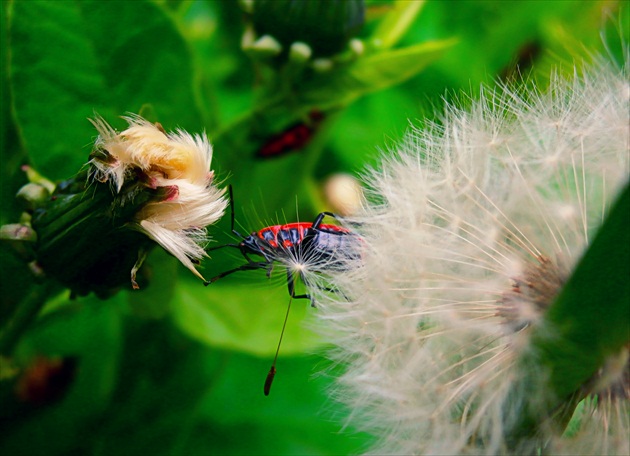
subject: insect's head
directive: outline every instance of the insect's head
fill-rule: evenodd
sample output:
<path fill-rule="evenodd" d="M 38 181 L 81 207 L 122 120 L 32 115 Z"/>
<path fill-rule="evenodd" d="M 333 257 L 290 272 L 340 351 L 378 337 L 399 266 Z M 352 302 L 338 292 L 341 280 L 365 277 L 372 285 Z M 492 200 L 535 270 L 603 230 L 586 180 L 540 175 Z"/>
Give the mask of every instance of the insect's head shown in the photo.
<path fill-rule="evenodd" d="M 238 244 L 240 249 L 243 254 L 250 254 L 263 255 L 264 250 L 264 241 L 258 238 L 255 232 L 247 236 L 242 238 L 244 239 Z"/>

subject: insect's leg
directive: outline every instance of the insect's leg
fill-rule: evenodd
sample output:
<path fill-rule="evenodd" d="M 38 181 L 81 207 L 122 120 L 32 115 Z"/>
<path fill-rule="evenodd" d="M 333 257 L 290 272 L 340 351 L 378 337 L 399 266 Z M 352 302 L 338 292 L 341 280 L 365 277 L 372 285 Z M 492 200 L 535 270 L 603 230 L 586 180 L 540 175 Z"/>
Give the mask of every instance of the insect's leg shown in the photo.
<path fill-rule="evenodd" d="M 312 228 L 315 229 L 319 228 L 323 221 L 324 217 L 328 216 L 340 221 L 340 217 L 335 214 L 330 212 L 321 212 L 316 218 L 312 225 Z"/>
<path fill-rule="evenodd" d="M 249 262 L 247 263 L 257 263 L 251 259 L 249 255 L 248 255 L 244 249 L 241 249 L 241 253 L 244 258 Z"/>
<path fill-rule="evenodd" d="M 340 290 L 327 287 L 318 287 L 321 289 L 327 292 L 342 296 L 345 301 L 350 301 L 350 299 Z"/>
<path fill-rule="evenodd" d="M 347 226 L 347 225 L 354 226 L 360 226 L 363 224 L 358 222 L 354 221 L 349 222 L 348 220 L 344 220 L 336 214 L 329 212 L 321 212 L 316 218 L 312 225 L 312 228 L 316 229 L 320 227 L 324 218 L 324 217 L 328 216 Z"/>
<path fill-rule="evenodd" d="M 241 253 L 246 260 L 250 263 L 256 263 L 265 265 L 264 269 L 266 269 L 266 274 L 267 278 L 270 278 L 273 268 L 273 258 L 266 252 L 262 249 L 257 253 L 262 255 L 266 261 L 264 262 L 257 262 L 251 259 L 251 258 L 248 254 L 244 248 L 241 248 Z"/>
<path fill-rule="evenodd" d="M 262 255 L 263 257 L 266 261 L 266 263 L 272 263 L 273 259 L 268 252 L 265 247 L 260 247 L 260 251 L 255 252 L 258 255 Z M 242 245 L 237 246 L 241 249 L 241 253 L 244 258 L 249 262 L 247 263 L 256 263 L 256 261 L 252 260 L 250 256 L 247 251 L 247 248 Z M 259 242 L 263 242 L 265 241 L 259 240 L 257 241 Z"/>
<path fill-rule="evenodd" d="M 291 297 L 295 299 L 309 299 L 312 307 L 315 307 L 315 303 L 312 297 L 308 294 L 296 295 L 295 292 L 295 276 L 293 272 L 287 269 L 287 280 L 288 290 Z"/>
<path fill-rule="evenodd" d="M 224 272 L 204 283 L 206 286 L 217 281 L 218 280 L 226 276 L 239 271 L 253 270 L 258 269 L 263 269 L 267 267 L 267 262 L 250 262 L 238 267 Z"/>
<path fill-rule="evenodd" d="M 235 229 L 235 205 L 234 201 L 232 185 L 230 184 L 228 187 L 229 194 L 229 198 L 231 214 L 231 229 L 232 233 L 239 237 L 244 239 L 245 237 L 237 231 Z"/>
<path fill-rule="evenodd" d="M 223 244 L 223 245 L 207 248 L 206 251 L 212 251 L 220 249 L 226 247 L 230 247 L 239 248 L 241 247 L 237 244 Z"/>

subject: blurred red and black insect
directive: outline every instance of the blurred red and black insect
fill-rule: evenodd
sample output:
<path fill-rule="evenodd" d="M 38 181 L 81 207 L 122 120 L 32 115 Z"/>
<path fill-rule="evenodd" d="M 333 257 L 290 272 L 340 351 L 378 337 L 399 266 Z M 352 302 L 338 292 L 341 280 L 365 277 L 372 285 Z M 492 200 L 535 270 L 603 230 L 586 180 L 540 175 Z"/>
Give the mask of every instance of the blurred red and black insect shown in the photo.
<path fill-rule="evenodd" d="M 286 270 L 288 291 L 291 299 L 309 299 L 314 308 L 315 303 L 310 293 L 296 294 L 295 287 L 295 275 L 299 275 L 304 283 L 309 285 L 305 272 L 319 273 L 347 269 L 349 262 L 359 258 L 359 238 L 347 228 L 337 225 L 323 223 L 324 217 L 338 218 L 335 214 L 328 212 L 321 212 L 313 222 L 299 222 L 269 226 L 245 236 L 235 230 L 233 187 L 229 186 L 231 212 L 231 231 L 243 241 L 237 244 L 227 244 L 209 249 L 214 250 L 226 247 L 238 248 L 247 262 L 241 266 L 225 271 L 206 282 L 206 286 L 234 272 L 262 269 L 266 270 L 267 277 L 270 277 L 274 264 L 278 262 L 284 265 Z M 265 384 L 264 393 L 268 396 L 275 371 L 275 358 Z M 262 258 L 259 262 L 251 257 L 255 255 Z M 334 289 L 323 288 L 334 293 Z M 287 316 L 291 305 L 290 300 Z"/>
<path fill-rule="evenodd" d="M 292 125 L 281 132 L 272 136 L 257 150 L 255 156 L 261 159 L 266 159 L 277 158 L 294 151 L 298 151 L 304 148 L 309 144 L 324 116 L 320 111 L 310 111 L 308 122 L 300 122 Z"/>

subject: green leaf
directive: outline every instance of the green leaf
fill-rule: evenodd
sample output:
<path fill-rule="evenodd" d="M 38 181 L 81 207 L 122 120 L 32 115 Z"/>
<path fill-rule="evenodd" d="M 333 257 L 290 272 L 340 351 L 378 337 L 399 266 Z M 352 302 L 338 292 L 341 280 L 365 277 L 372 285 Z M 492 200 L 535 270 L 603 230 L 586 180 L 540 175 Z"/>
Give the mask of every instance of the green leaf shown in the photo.
<path fill-rule="evenodd" d="M 0 6 L 0 118 L 0 160 L 2 164 L 0 171 L 0 218 L 0 224 L 15 222 L 22 209 L 16 200 L 15 195 L 19 188 L 26 183 L 26 177 L 19 167 L 27 160 L 24 154 L 20 149 L 15 126 L 11 114 L 11 106 L 12 102 L 9 88 L 8 69 L 8 16 L 9 2 L 3 2 Z M 4 261 L 5 256 L 1 255 Z"/>
<path fill-rule="evenodd" d="M 406 0 L 398 0 L 393 3 L 392 10 L 388 12 L 386 16 L 381 19 L 377 27 L 371 35 L 370 39 L 374 45 L 380 49 L 388 49 L 395 45 L 402 37 L 412 25 L 426 2 L 423 0 L 410 1 Z"/>
<path fill-rule="evenodd" d="M 381 90 L 404 81 L 417 74 L 432 62 L 442 55 L 444 51 L 456 43 L 455 39 L 436 41 L 422 43 L 404 48 L 380 53 L 358 60 L 356 64 L 350 67 L 349 71 L 350 75 L 356 82 L 358 87 L 354 90 L 359 90 L 362 94 L 370 91 Z"/>
<path fill-rule="evenodd" d="M 548 416 L 555 414 L 556 425 L 566 426 L 578 402 L 589 392 L 580 389 L 605 363 L 607 357 L 617 354 L 630 342 L 629 326 L 630 322 L 630 233 L 630 183 L 624 189 L 592 243 L 558 297 L 545 314 L 544 320 L 534 327 L 530 338 L 531 348 L 521 361 L 524 370 L 530 374 L 514 387 L 515 399 L 533 388 L 540 388 L 540 382 L 531 379 L 539 379 L 541 371 L 549 374 L 544 386 L 550 398 L 547 405 Z M 508 432 L 515 446 L 536 435 L 540 425 L 540 404 L 526 407 Z"/>
<path fill-rule="evenodd" d="M 29 417 L 13 414 L 7 422 L 12 425 L 0 428 L 0 450 L 5 454 L 45 454 L 49 455 L 78 454 L 176 455 L 241 454 L 354 454 L 367 442 L 364 435 L 351 435 L 341 432 L 345 411 L 328 404 L 327 392 L 333 381 L 329 376 L 317 375 L 318 370 L 330 368 L 326 361 L 318 357 L 279 357 L 278 372 L 270 397 L 263 396 L 262 386 L 272 360 L 226 351 L 211 350 L 183 336 L 164 320 L 151 321 L 126 318 L 123 332 L 111 330 L 102 314 L 105 309 L 102 305 L 98 311 L 83 309 L 83 317 L 73 320 L 75 332 L 67 338 L 81 340 L 87 345 L 81 356 L 76 384 L 65 400 Z M 97 373 L 100 367 L 102 376 L 118 373 L 115 389 L 110 392 L 108 405 L 95 412 L 88 397 L 83 405 L 70 401 L 75 389 L 85 387 L 85 368 Z M 102 356 L 109 347 L 112 335 L 125 344 L 114 371 Z M 99 324 L 103 326 L 92 342 L 84 338 Z M 43 343 L 46 339 L 43 334 L 35 337 Z M 65 345 L 74 354 L 73 342 Z M 48 334 L 64 339 L 63 335 L 56 332 Z M 105 346 L 100 350 L 93 347 L 100 342 Z M 103 332 L 111 334 L 102 340 Z"/>
<path fill-rule="evenodd" d="M 306 103 L 319 104 L 326 106 L 338 106 L 350 103 L 357 98 L 374 91 L 382 90 L 400 83 L 416 75 L 441 56 L 445 51 L 457 42 L 453 39 L 434 41 L 422 43 L 404 48 L 379 53 L 361 58 L 346 68 L 330 76 L 325 85 L 318 79 L 311 84 L 307 84 L 300 96 Z"/>
<path fill-rule="evenodd" d="M 205 426 L 197 426 L 182 454 L 187 454 L 207 440 L 208 433 L 214 436 L 215 454 L 303 454 L 316 455 L 357 454 L 362 452 L 369 441 L 369 437 L 344 427 L 348 411 L 342 407 L 331 404 L 327 394 L 334 385 L 334 376 L 320 375 L 322 369 L 330 369 L 329 362 L 317 356 L 279 357 L 277 365 L 277 374 L 269 397 L 264 397 L 262 387 L 272 359 L 258 359 L 238 354 L 228 359 L 220 376 L 216 377 L 212 388 L 198 405 L 198 424 L 206 422 Z M 248 438 L 233 438 L 246 433 Z M 223 411 L 219 414 L 215 413 L 217 409 Z"/>
<path fill-rule="evenodd" d="M 237 287 L 219 283 L 204 287 L 199 282 L 189 283 L 181 281 L 175 292 L 172 314 L 177 325 L 190 336 L 206 344 L 226 349 L 248 353 L 260 356 L 272 356 L 276 350 L 289 300 L 285 281 L 285 274 L 277 272 L 278 280 L 273 280 L 273 284 L 265 284 L 266 279 L 264 271 L 260 271 L 256 280 L 256 270 L 249 273 L 250 281 Z M 308 300 L 293 300 L 280 352 L 285 355 L 303 353 L 322 344 L 317 336 L 306 328 L 305 319 L 312 318 L 317 310 L 310 307 Z"/>
<path fill-rule="evenodd" d="M 606 357 L 616 353 L 630 342 L 630 280 L 630 205 L 630 185 L 627 185 L 572 276 L 565 286 L 555 303 L 550 307 L 545 316 L 548 326 L 533 335 L 533 342 L 540 352 L 542 362 L 548 365 L 551 374 L 550 383 L 552 389 L 558 397 L 563 398 L 574 392 L 603 365 Z"/>
<path fill-rule="evenodd" d="M 201 120 L 195 105 L 192 84 L 193 71 L 188 50 L 182 38 L 170 19 L 160 8 L 148 1 L 120 2 L 106 2 L 87 0 L 62 2 L 30 1 L 15 1 L 12 5 L 9 35 L 11 56 L 9 69 L 15 115 L 22 141 L 33 165 L 45 174 L 56 179 L 73 176 L 87 160 L 95 130 L 87 120 L 96 111 L 110 121 L 127 112 L 138 112 L 144 107 L 150 107 L 156 118 L 168 129 L 178 126 L 193 129 L 201 128 Z"/>

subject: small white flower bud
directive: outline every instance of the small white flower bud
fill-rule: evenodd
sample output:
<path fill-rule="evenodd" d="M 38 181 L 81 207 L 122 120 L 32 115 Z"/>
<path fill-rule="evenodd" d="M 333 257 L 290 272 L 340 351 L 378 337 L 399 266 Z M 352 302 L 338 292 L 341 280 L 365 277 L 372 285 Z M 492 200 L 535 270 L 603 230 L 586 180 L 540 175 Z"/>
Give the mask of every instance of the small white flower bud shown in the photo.
<path fill-rule="evenodd" d="M 309 45 L 303 42 L 295 42 L 291 44 L 289 55 L 289 60 L 300 63 L 305 62 L 309 60 L 312 54 L 312 50 Z"/>
<path fill-rule="evenodd" d="M 264 58 L 273 57 L 279 55 L 282 51 L 282 46 L 273 36 L 269 35 L 263 35 L 252 43 L 248 47 L 244 48 L 250 55 L 260 58 Z"/>

